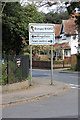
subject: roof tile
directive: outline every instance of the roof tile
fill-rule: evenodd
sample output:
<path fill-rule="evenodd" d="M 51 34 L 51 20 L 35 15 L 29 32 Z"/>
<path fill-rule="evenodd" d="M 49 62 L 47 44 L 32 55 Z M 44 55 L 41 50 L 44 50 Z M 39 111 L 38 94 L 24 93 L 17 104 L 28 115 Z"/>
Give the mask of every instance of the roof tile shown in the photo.
<path fill-rule="evenodd" d="M 60 35 L 61 24 L 55 24 L 55 37 L 61 36 Z"/>
<path fill-rule="evenodd" d="M 67 19 L 69 20 L 64 20 L 63 21 L 62 20 L 63 24 L 65 31 L 66 35 L 71 35 L 76 34 L 76 29 L 77 31 L 76 26 L 76 24 L 74 19 Z"/>

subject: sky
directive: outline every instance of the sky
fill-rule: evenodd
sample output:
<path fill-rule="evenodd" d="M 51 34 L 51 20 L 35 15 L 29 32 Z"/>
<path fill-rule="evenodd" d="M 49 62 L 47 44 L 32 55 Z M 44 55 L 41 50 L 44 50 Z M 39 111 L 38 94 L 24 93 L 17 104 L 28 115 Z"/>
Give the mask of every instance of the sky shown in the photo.
<path fill-rule="evenodd" d="M 42 2 L 41 3 L 36 1 L 34 1 L 34 4 L 37 6 L 42 5 L 41 7 L 37 7 L 38 11 L 41 12 L 46 13 L 46 14 L 52 11 L 56 12 L 58 9 L 58 11 L 61 10 L 62 6 L 63 7 L 63 11 L 67 10 L 65 9 L 65 5 L 64 2 L 62 3 L 61 4 L 60 0 L 56 0 L 58 1 L 58 4 L 56 5 L 54 5 L 50 7 L 46 4 L 47 5 L 44 5 L 42 4 L 44 4 L 48 1 L 52 3 L 53 3 L 53 1 L 47 0 L 42 0 Z M 21 2 L 23 6 L 27 5 L 27 3 L 33 4 L 32 3 L 30 0 L 22 0 L 19 2 Z"/>

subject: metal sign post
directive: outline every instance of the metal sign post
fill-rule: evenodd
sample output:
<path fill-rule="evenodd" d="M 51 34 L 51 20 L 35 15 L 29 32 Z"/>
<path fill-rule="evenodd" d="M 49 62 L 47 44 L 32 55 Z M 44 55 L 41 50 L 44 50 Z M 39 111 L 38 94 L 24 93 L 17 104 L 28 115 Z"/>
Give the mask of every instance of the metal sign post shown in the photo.
<path fill-rule="evenodd" d="M 32 84 L 32 45 L 30 45 L 30 87 Z"/>
<path fill-rule="evenodd" d="M 50 24 L 36 23 L 29 23 L 29 38 L 30 52 L 30 73 L 31 77 L 30 81 L 30 85 L 32 85 L 32 45 L 51 45 L 51 86 L 53 83 L 53 46 L 55 37 L 54 26 L 55 28 L 54 24 Z"/>
<path fill-rule="evenodd" d="M 51 86 L 53 83 L 53 45 L 51 45 Z"/>

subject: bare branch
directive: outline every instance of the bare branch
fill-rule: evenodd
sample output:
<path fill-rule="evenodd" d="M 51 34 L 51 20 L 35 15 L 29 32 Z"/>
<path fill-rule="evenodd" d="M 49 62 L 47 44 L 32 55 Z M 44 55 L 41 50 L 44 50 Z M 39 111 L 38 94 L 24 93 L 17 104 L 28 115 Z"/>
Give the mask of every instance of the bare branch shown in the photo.
<path fill-rule="evenodd" d="M 5 2 L 2 8 L 1 13 L 1 15 L 3 11 L 5 6 L 6 6 L 6 2 Z"/>
<path fill-rule="evenodd" d="M 41 7 L 45 5 L 48 5 L 50 7 L 57 4 L 57 2 L 52 3 L 50 2 L 43 3 L 41 2 L 35 2 L 39 4 L 35 6 L 37 7 Z"/>

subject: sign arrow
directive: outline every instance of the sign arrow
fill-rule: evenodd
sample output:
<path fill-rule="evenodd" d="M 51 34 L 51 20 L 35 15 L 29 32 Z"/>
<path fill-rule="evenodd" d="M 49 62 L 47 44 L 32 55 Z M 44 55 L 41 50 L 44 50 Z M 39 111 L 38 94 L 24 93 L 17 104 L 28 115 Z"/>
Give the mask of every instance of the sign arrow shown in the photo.
<path fill-rule="evenodd" d="M 34 35 L 32 35 L 32 38 L 37 37 Z"/>
<path fill-rule="evenodd" d="M 50 42 L 52 43 L 52 40 L 47 41 Z"/>

